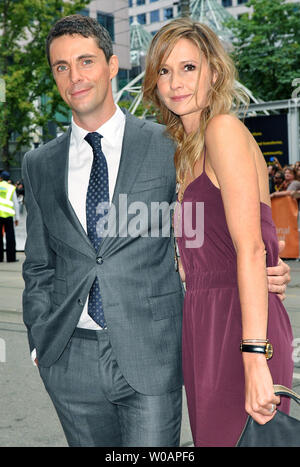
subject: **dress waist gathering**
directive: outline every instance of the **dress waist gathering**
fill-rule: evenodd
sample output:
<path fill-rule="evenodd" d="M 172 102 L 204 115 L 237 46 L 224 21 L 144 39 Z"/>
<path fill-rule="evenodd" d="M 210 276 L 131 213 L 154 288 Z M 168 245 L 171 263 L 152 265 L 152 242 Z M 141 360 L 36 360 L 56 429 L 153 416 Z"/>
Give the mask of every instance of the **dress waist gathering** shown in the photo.
<path fill-rule="evenodd" d="M 186 291 L 199 290 L 199 289 L 224 288 L 237 288 L 237 273 L 236 269 L 227 269 L 229 270 L 211 271 L 204 271 L 200 272 L 199 270 L 194 272 L 189 272 L 186 276 Z"/>

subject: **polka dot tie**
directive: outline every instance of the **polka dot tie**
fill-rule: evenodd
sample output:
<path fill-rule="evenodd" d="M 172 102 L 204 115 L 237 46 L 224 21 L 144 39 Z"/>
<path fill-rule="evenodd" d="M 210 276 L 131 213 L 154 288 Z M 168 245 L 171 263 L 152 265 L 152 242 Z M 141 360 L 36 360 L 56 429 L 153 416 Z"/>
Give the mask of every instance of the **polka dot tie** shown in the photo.
<path fill-rule="evenodd" d="M 86 134 L 85 140 L 92 146 L 94 156 L 90 176 L 87 194 L 86 203 L 87 234 L 97 252 L 99 249 L 107 219 L 109 200 L 109 195 L 108 170 L 105 156 L 102 151 L 101 142 L 102 136 L 95 132 Z M 96 278 L 92 286 L 89 294 L 88 309 L 88 313 L 93 320 L 103 328 L 107 327 L 106 326 L 98 278 Z"/>

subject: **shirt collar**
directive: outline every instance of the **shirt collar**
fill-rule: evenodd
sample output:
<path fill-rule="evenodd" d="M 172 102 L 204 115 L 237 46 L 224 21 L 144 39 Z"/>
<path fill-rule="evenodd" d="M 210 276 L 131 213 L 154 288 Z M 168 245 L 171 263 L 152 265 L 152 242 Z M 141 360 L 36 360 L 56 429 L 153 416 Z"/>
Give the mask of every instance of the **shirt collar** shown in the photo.
<path fill-rule="evenodd" d="M 100 133 L 103 137 L 111 146 L 116 146 L 117 142 L 116 134 L 125 123 L 125 118 L 126 118 L 124 114 L 121 110 L 119 106 L 116 106 L 116 110 L 112 117 L 96 130 L 96 132 Z M 85 137 L 88 133 L 88 131 L 78 126 L 74 121 L 72 116 L 71 128 L 72 126 L 72 134 L 74 138 L 77 147 L 79 147 Z"/>

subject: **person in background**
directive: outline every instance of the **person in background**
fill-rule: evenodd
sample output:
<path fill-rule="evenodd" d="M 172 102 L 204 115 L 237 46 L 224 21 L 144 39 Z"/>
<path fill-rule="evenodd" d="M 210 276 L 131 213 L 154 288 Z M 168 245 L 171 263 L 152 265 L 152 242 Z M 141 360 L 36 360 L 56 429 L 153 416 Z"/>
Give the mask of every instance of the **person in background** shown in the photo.
<path fill-rule="evenodd" d="M 16 245 L 14 225 L 17 226 L 19 222 L 19 205 L 16 193 L 16 187 L 11 183 L 9 183 L 10 179 L 10 173 L 6 171 L 2 171 L 0 175 L 0 262 L 3 262 L 4 258 L 3 231 L 5 233 L 6 241 L 6 256 L 7 262 L 13 262 L 17 261 L 16 256 Z"/>
<path fill-rule="evenodd" d="M 284 189 L 284 175 L 283 171 L 279 170 L 275 173 L 274 178 L 274 189 L 272 193 L 271 191 L 271 194 L 275 192 L 283 191 Z"/>
<path fill-rule="evenodd" d="M 296 179 L 299 183 L 300 181 L 300 162 L 295 164 L 296 175 Z M 296 189 L 293 195 L 294 198 L 299 200 L 300 198 L 300 188 L 299 188 L 297 189 Z"/>
<path fill-rule="evenodd" d="M 20 212 L 21 215 L 23 213 L 25 198 L 24 200 L 25 192 L 22 179 L 18 181 L 16 183 L 16 192 L 19 204 Z"/>
<path fill-rule="evenodd" d="M 269 165 L 268 165 L 269 183 L 269 192 L 271 193 L 275 191 L 275 185 L 274 176 L 275 176 L 277 171 L 279 170 L 277 165 L 275 164 L 271 164 Z"/>

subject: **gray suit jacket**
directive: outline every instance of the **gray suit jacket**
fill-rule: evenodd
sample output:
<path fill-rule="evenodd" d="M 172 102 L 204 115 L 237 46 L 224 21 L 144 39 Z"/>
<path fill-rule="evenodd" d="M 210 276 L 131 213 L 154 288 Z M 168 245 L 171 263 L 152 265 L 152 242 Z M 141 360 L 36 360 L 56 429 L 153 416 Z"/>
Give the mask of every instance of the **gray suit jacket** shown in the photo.
<path fill-rule="evenodd" d="M 50 366 L 59 358 L 71 337 L 77 324 L 94 279 L 98 276 L 110 340 L 119 366 L 128 383 L 138 392 L 155 395 L 175 389 L 182 384 L 181 367 L 181 319 L 183 295 L 179 274 L 175 271 L 172 236 L 164 236 L 160 222 L 158 234 L 151 236 L 151 201 L 154 212 L 160 202 L 172 203 L 175 198 L 175 172 L 173 162 L 174 145 L 163 133 L 165 127 L 139 119 L 127 114 L 120 166 L 112 203 L 119 222 L 119 194 L 126 194 L 128 206 L 139 208 L 138 201 L 148 206 L 149 218 L 142 219 L 138 236 L 126 235 L 124 229 L 137 222 L 137 211 L 121 218 L 127 220 L 120 235 L 107 237 L 102 240 L 99 251 L 95 252 L 68 199 L 68 159 L 71 128 L 63 135 L 41 147 L 26 154 L 23 163 L 23 173 L 27 211 L 27 239 L 25 249 L 26 258 L 23 269 L 25 288 L 23 295 L 23 317 L 28 330 L 30 349 L 36 348 L 39 366 Z"/>

